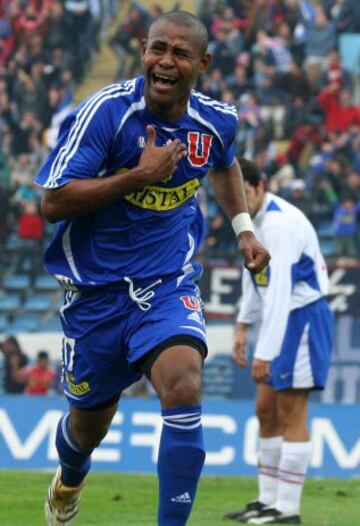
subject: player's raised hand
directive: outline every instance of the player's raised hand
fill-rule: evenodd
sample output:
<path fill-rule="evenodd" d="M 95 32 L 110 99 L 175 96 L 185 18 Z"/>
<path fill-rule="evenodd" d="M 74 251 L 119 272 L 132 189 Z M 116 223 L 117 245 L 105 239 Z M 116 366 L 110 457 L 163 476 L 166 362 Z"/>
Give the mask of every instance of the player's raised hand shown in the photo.
<path fill-rule="evenodd" d="M 159 181 L 172 174 L 176 168 L 177 164 L 187 156 L 187 147 L 178 139 L 176 139 L 167 145 L 158 147 L 156 144 L 156 131 L 154 127 L 149 125 L 146 129 L 147 133 L 147 138 L 146 143 L 139 161 L 139 167 L 143 168 L 142 183 L 147 184 L 154 182 Z"/>
<path fill-rule="evenodd" d="M 242 367 L 248 367 L 248 362 L 246 354 L 246 349 L 247 333 L 246 329 L 242 326 L 238 325 L 235 330 L 233 345 L 232 351 L 234 360 Z"/>
<path fill-rule="evenodd" d="M 255 274 L 259 272 L 268 265 L 271 257 L 268 251 L 259 243 L 254 235 L 251 231 L 245 231 L 240 234 L 239 239 L 239 245 L 240 251 L 244 257 L 245 267 L 249 270 Z"/>

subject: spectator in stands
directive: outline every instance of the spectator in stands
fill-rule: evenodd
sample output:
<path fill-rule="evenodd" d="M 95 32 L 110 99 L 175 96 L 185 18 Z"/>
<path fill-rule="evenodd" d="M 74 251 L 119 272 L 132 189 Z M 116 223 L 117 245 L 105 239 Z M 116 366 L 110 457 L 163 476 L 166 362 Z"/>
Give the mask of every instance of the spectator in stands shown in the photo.
<path fill-rule="evenodd" d="M 17 233 L 18 225 L 17 218 L 18 214 L 17 203 L 21 201 L 36 200 L 30 185 L 32 178 L 48 147 L 52 147 L 54 141 L 52 137 L 57 135 L 61 121 L 65 118 L 72 100 L 74 88 L 91 60 L 95 44 L 89 30 L 100 12 L 100 0 L 44 0 L 14 1 L 6 0 L 0 4 L 0 179 L 2 208 L 1 213 L 2 222 L 0 236 L 5 243 L 7 235 Z M 116 11 L 118 0 L 110 0 L 104 4 L 104 11 Z M 69 67 L 76 71 L 77 77 L 72 74 Z M 51 133 L 44 133 L 49 127 Z"/>
<path fill-rule="evenodd" d="M 25 385 L 25 393 L 29 395 L 48 395 L 56 376 L 55 370 L 50 365 L 48 352 L 43 350 L 38 352 L 36 363 L 35 365 L 28 365 L 18 371 L 17 374 L 19 380 L 23 381 Z"/>
<path fill-rule="evenodd" d="M 306 28 L 306 46 L 305 51 L 306 57 L 304 66 L 309 79 L 310 83 L 314 90 L 318 88 L 322 71 L 327 63 L 327 56 L 330 50 L 336 47 L 336 31 L 334 21 L 329 19 L 325 10 L 321 5 L 312 6 L 308 1 L 307 3 L 307 10 L 302 10 L 303 18 Z M 305 4 L 307 2 L 302 1 L 301 4 Z"/>
<path fill-rule="evenodd" d="M 336 255 L 339 257 L 354 257 L 357 252 L 357 240 L 356 238 L 358 226 L 357 221 L 357 217 L 360 211 L 360 202 L 356 203 L 353 197 L 350 195 L 345 194 L 338 203 L 335 204 L 333 224 L 334 232 L 334 237 L 336 248 Z"/>
<path fill-rule="evenodd" d="M 76 81 L 79 82 L 83 80 L 86 70 L 86 66 L 90 61 L 96 41 L 92 39 L 91 35 L 93 26 L 93 22 L 91 12 L 90 0 L 74 0 L 70 1 L 64 0 L 63 24 L 64 30 L 64 42 L 69 62 L 69 67 Z"/>
<path fill-rule="evenodd" d="M 296 137 L 295 131 L 300 128 L 305 124 L 312 124 L 312 120 L 311 111 L 309 105 L 306 101 L 303 96 L 299 95 L 286 105 L 285 125 L 285 138 L 291 138 L 295 133 L 294 137 Z"/>
<path fill-rule="evenodd" d="M 306 187 L 305 182 L 301 179 L 294 179 L 290 184 L 290 192 L 288 196 L 287 195 L 287 200 L 292 204 L 301 210 L 308 219 L 312 218 L 311 217 L 311 201 L 306 191 Z"/>
<path fill-rule="evenodd" d="M 358 2 L 358 0 L 342 0 L 340 8 L 337 18 L 337 25 L 339 32 L 360 33 L 360 12 Z"/>
<path fill-rule="evenodd" d="M 33 178 L 35 167 L 31 157 L 28 153 L 21 153 L 12 163 L 11 184 L 13 188 L 18 188 L 23 185 L 29 185 L 31 186 Z"/>
<path fill-rule="evenodd" d="M 36 241 L 41 244 L 37 246 L 40 247 L 44 239 L 45 229 L 43 216 L 40 213 L 38 205 L 36 202 L 26 202 L 23 206 L 22 211 L 19 216 L 18 231 L 18 237 L 21 239 L 26 239 Z"/>
<path fill-rule="evenodd" d="M 331 49 L 328 54 L 327 64 L 322 73 L 321 80 L 321 88 L 323 89 L 330 85 L 335 84 L 337 85 L 338 89 L 344 88 L 351 89 L 352 82 L 350 73 L 346 70 L 341 62 L 338 50 L 336 49 Z"/>
<path fill-rule="evenodd" d="M 231 243 L 233 236 L 232 230 L 230 225 L 223 212 L 218 208 L 217 214 L 210 220 L 208 228 L 208 234 L 206 240 L 205 250 L 205 254 L 215 257 L 223 257 Z"/>
<path fill-rule="evenodd" d="M 255 147 L 256 135 L 262 122 L 261 109 L 256 96 L 254 93 L 245 93 L 240 99 L 239 122 L 239 130 L 237 136 L 237 140 L 239 149 L 244 152 L 247 157 L 253 158 L 255 151 Z"/>
<path fill-rule="evenodd" d="M 214 41 L 209 44 L 209 50 L 212 55 L 212 60 L 211 71 L 215 69 L 219 69 L 222 73 L 224 79 L 230 78 L 233 74 L 234 69 L 235 65 L 236 53 L 235 53 L 232 45 L 230 44 L 226 30 L 220 27 L 216 32 Z"/>
<path fill-rule="evenodd" d="M 52 0 L 49 7 L 48 20 L 48 27 L 47 42 L 48 46 L 52 49 L 59 48 L 64 48 L 65 40 L 64 13 L 64 8 L 63 3 L 59 0 Z"/>
<path fill-rule="evenodd" d="M 296 167 L 301 163 L 302 156 L 306 154 L 306 160 L 307 162 L 311 154 L 315 153 L 314 149 L 322 143 L 323 137 L 321 130 L 318 125 L 313 124 L 310 118 L 304 115 L 304 120 L 293 132 L 290 138 L 290 142 L 287 154 L 290 162 Z"/>
<path fill-rule="evenodd" d="M 46 145 L 49 149 L 53 149 L 56 143 L 61 124 L 72 109 L 72 98 L 69 92 L 61 85 L 53 85 L 48 92 L 48 106 L 47 104 L 48 118 L 51 114 L 50 122 L 48 122 L 48 127 L 44 141 Z"/>
<path fill-rule="evenodd" d="M 27 365 L 28 359 L 22 350 L 18 340 L 13 336 L 8 336 L 0 345 L 0 350 L 4 356 L 4 367 L 5 371 L 4 378 L 4 391 L 8 394 L 18 394 L 24 392 L 24 384 L 17 376 L 20 369 Z"/>
<path fill-rule="evenodd" d="M 125 19 L 117 28 L 109 40 L 109 44 L 117 55 L 119 61 L 115 79 L 117 81 L 132 75 L 136 68 L 140 63 L 139 43 L 146 35 L 146 31 L 149 24 L 149 16 L 145 9 L 141 8 L 140 5 L 133 5 L 128 15 Z M 135 38 L 136 45 L 133 44 Z M 131 63 L 129 65 L 129 57 Z"/>
<path fill-rule="evenodd" d="M 351 105 L 351 92 L 347 89 L 339 89 L 339 85 L 337 79 L 328 86 L 321 91 L 317 100 L 325 114 L 326 127 L 329 132 L 333 131 L 342 132 L 348 131 L 351 126 L 360 126 L 360 106 Z"/>
<path fill-rule="evenodd" d="M 275 84 L 281 86 L 284 93 L 287 101 L 290 102 L 297 98 L 297 97 L 301 97 L 306 102 L 309 100 L 311 93 L 310 85 L 307 77 L 300 64 L 296 61 L 292 59 L 289 70 L 285 72 L 281 72 L 277 73 L 275 80 Z"/>
<path fill-rule="evenodd" d="M 219 100 L 222 98 L 222 94 L 225 90 L 227 86 L 223 78 L 222 71 L 219 68 L 213 69 L 209 76 L 203 81 L 202 86 L 202 92 L 209 97 L 214 98 Z"/>
<path fill-rule="evenodd" d="M 247 70 L 245 66 L 241 64 L 237 64 L 234 70 L 234 73 L 231 79 L 228 83 L 228 87 L 234 94 L 236 100 L 240 102 L 240 97 L 249 92 L 254 92 L 254 85 L 252 80 L 248 78 Z"/>

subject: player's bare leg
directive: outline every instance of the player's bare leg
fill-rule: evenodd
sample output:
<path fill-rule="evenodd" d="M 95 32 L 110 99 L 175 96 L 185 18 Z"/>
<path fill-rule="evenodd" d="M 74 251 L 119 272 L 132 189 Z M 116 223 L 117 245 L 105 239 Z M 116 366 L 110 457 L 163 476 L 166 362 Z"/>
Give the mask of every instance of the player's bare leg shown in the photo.
<path fill-rule="evenodd" d="M 69 526 L 78 512 L 81 495 L 85 477 L 90 468 L 92 450 L 100 444 L 101 440 L 105 437 L 117 408 L 117 402 L 110 406 L 99 410 L 81 410 L 71 406 L 69 413 L 60 420 L 57 431 L 56 444 L 60 461 L 60 465 L 49 488 L 45 503 L 45 514 L 48 526 Z"/>
<path fill-rule="evenodd" d="M 307 420 L 308 390 L 300 389 L 292 389 L 277 392 L 277 408 L 279 421 L 283 432 L 283 440 L 278 472 L 278 486 L 276 502 L 271 509 L 263 511 L 259 518 L 251 520 L 250 523 L 257 524 L 269 524 L 273 523 L 294 524 L 300 524 L 300 508 L 301 496 L 311 453 Z"/>
<path fill-rule="evenodd" d="M 225 517 L 240 522 L 246 523 L 249 519 L 257 517 L 265 507 L 274 505 L 277 497 L 277 473 L 280 456 L 282 439 L 277 412 L 277 395 L 271 387 L 266 384 L 258 384 L 256 400 L 256 412 L 259 422 L 258 475 L 259 494 L 256 500 L 249 502 L 243 509 L 225 514 Z"/>
<path fill-rule="evenodd" d="M 197 485 L 205 458 L 201 420 L 201 379 L 202 359 L 199 351 L 189 346 L 181 345 L 176 345 L 162 352 L 152 366 L 150 379 L 161 401 L 162 407 L 163 427 L 159 451 L 158 466 L 159 486 L 158 526 L 185 525 L 190 514 L 195 497 Z"/>

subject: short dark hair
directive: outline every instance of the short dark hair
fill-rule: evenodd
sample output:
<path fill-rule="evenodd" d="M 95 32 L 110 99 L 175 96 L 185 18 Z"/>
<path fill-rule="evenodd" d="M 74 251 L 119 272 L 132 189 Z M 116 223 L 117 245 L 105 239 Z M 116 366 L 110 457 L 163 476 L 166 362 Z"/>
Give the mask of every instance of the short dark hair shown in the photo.
<path fill-rule="evenodd" d="M 47 351 L 43 350 L 42 350 L 38 352 L 37 357 L 38 360 L 47 359 L 49 358 L 49 355 Z"/>
<path fill-rule="evenodd" d="M 173 23 L 179 26 L 193 29 L 193 37 L 197 42 L 199 46 L 200 50 L 202 54 L 206 53 L 208 46 L 209 40 L 209 36 L 208 31 L 206 27 L 203 23 L 198 17 L 187 11 L 181 10 L 176 10 L 161 14 L 150 26 L 149 31 L 149 35 L 152 28 L 162 21 L 168 21 Z"/>
<path fill-rule="evenodd" d="M 265 182 L 266 180 L 264 175 L 258 167 L 255 162 L 249 160 L 243 157 L 238 157 L 238 161 L 242 172 L 244 181 L 249 182 L 247 183 L 256 188 L 258 187 L 261 181 Z"/>

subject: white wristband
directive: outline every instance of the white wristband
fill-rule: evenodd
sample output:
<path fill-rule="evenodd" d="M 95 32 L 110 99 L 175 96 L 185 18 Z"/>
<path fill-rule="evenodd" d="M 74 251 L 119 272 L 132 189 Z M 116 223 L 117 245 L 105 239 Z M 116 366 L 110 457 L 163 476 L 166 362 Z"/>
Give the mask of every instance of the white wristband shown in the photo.
<path fill-rule="evenodd" d="M 245 212 L 236 215 L 232 220 L 232 226 L 234 230 L 236 237 L 238 237 L 241 233 L 245 231 L 249 231 L 254 232 L 251 219 L 249 214 Z"/>

